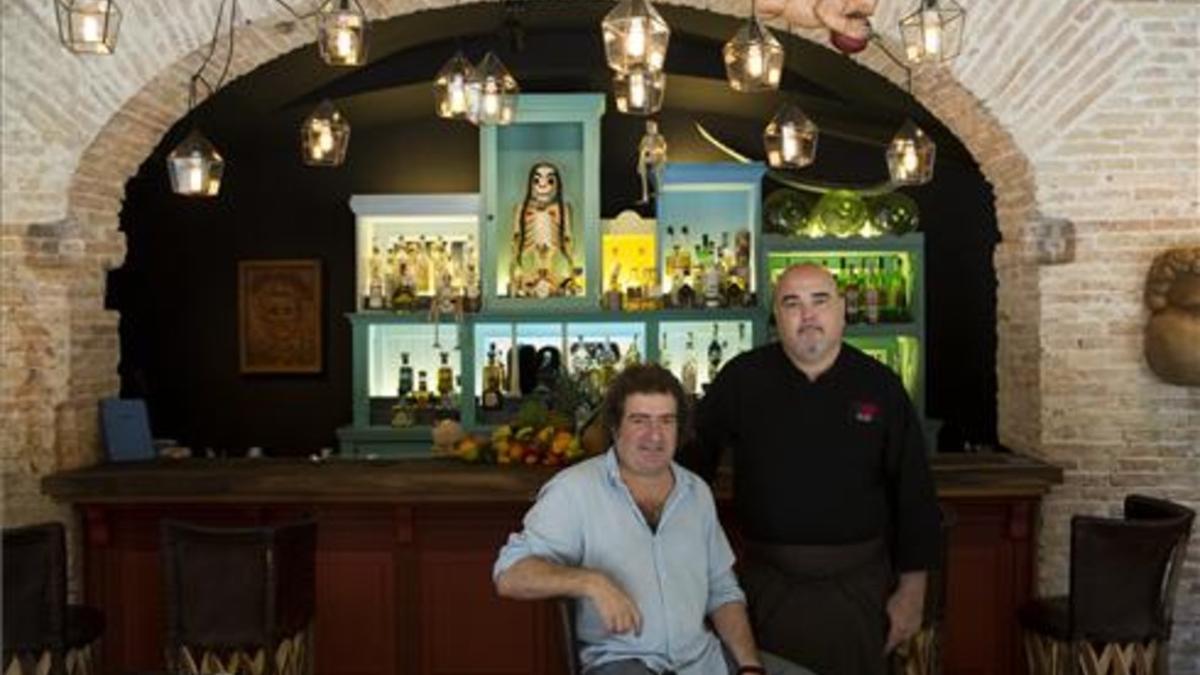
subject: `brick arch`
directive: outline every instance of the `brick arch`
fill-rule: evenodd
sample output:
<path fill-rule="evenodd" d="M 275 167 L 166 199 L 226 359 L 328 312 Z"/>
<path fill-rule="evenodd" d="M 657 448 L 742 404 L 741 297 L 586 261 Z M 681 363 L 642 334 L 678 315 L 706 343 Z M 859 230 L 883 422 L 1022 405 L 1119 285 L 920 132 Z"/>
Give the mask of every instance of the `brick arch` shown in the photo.
<path fill-rule="evenodd" d="M 1003 239 L 995 254 L 998 283 L 998 355 L 1000 435 L 1003 443 L 1034 450 L 1039 446 L 1040 393 L 1038 364 L 1019 357 L 1037 353 L 1039 314 L 1037 275 L 1028 230 L 1035 210 L 1036 190 L 1032 165 L 1007 129 L 955 75 L 945 68 L 927 68 L 915 72 L 913 96 L 957 135 L 975 158 L 994 191 L 997 216 Z M 105 121 L 80 154 L 67 188 L 67 229 L 79 246 L 97 254 L 99 264 L 86 272 L 94 276 L 121 265 L 125 251 L 124 236 L 117 230 L 125 183 L 157 145 L 170 126 L 187 113 L 184 83 L 199 62 L 211 24 L 211 17 L 177 17 L 195 43 L 191 52 L 157 71 Z M 299 29 L 285 35 L 275 29 L 276 23 L 290 18 L 280 10 L 249 17 L 251 23 L 238 27 L 231 80 L 297 48 L 311 48 L 311 30 Z M 106 339 L 110 353 L 99 359 L 74 347 L 71 351 L 70 381 L 96 383 L 95 396 L 109 395 L 115 388 L 116 339 Z M 363 3 L 373 20 L 382 20 L 430 8 L 432 3 L 415 0 L 377 0 Z M 78 420 L 88 419 L 86 400 L 62 427 L 73 429 L 78 451 L 84 455 L 95 430 Z M 895 65 L 871 49 L 856 58 L 862 66 L 900 83 L 900 75 Z M 686 0 L 677 4 L 735 16 L 745 15 L 744 3 L 719 0 Z M 827 46 L 824 33 L 797 30 L 796 36 Z M 94 292 L 103 287 L 103 278 L 82 281 Z M 106 328 L 96 328 L 100 333 L 115 336 L 115 316 Z M 87 313 L 72 302 L 70 313 Z"/>

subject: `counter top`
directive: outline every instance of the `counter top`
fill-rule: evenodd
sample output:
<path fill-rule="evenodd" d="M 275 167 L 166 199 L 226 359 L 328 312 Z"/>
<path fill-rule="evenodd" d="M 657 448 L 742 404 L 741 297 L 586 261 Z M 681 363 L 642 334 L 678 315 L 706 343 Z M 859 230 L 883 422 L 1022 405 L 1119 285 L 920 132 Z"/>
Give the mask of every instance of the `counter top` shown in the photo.
<path fill-rule="evenodd" d="M 42 479 L 42 491 L 58 500 L 77 503 L 221 503 L 353 502 L 370 503 L 465 503 L 530 501 L 555 470 L 529 467 L 478 465 L 442 458 L 386 459 L 335 458 L 319 462 L 301 459 L 187 459 L 101 465 L 56 473 Z M 1007 453 L 933 454 L 931 462 L 939 497 L 1019 495 L 1040 495 L 1062 481 L 1062 469 L 1023 455 Z M 718 483 L 718 494 L 728 494 L 727 474 Z"/>

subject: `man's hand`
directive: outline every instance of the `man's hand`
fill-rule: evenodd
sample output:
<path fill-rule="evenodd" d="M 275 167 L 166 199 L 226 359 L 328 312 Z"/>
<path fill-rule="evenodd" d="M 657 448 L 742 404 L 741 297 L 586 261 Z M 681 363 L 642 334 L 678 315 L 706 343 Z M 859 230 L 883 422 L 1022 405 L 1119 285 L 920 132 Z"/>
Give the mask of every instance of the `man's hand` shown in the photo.
<path fill-rule="evenodd" d="M 791 24 L 805 28 L 826 28 L 832 31 L 860 39 L 866 39 L 870 33 L 868 19 L 874 12 L 878 0 L 759 0 L 757 6 L 759 15 L 766 19 L 772 19 L 782 14 L 785 20 Z"/>
<path fill-rule="evenodd" d="M 612 633 L 626 633 L 632 631 L 640 636 L 642 619 L 637 606 L 624 590 L 619 587 L 605 575 L 599 572 L 593 572 L 588 576 L 586 596 L 594 603 L 607 630 Z"/>
<path fill-rule="evenodd" d="M 896 590 L 888 599 L 886 606 L 890 626 L 885 647 L 885 654 L 890 652 L 917 633 L 921 628 L 926 581 L 926 572 L 906 572 L 901 575 L 900 582 Z"/>

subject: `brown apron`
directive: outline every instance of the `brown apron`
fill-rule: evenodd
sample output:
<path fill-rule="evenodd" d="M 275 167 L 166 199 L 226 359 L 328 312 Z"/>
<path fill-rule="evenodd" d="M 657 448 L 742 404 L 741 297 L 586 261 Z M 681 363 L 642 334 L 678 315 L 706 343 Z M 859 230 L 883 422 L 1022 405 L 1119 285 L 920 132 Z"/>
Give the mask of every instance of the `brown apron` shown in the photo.
<path fill-rule="evenodd" d="M 747 542 L 740 577 L 749 602 L 749 609 L 756 638 L 760 647 L 823 675 L 883 675 L 887 672 L 884 651 L 888 623 L 885 604 L 892 577 L 884 541 L 877 539 L 857 544 L 833 546 L 781 545 Z"/>

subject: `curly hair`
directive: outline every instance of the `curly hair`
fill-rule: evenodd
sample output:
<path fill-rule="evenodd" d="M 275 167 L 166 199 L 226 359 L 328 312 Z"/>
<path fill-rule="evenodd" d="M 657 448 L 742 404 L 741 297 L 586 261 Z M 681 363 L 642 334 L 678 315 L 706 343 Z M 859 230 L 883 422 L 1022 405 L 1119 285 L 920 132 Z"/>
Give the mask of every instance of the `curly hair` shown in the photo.
<path fill-rule="evenodd" d="M 651 363 L 641 363 L 628 366 L 617 375 L 607 389 L 601 411 L 604 427 L 615 437 L 624 415 L 625 404 L 629 396 L 636 394 L 669 394 L 675 399 L 677 406 L 676 416 L 677 420 L 676 427 L 678 441 L 681 445 L 686 431 L 690 428 L 688 423 L 689 407 L 688 397 L 685 393 L 678 379 L 668 370 L 659 365 Z"/>

